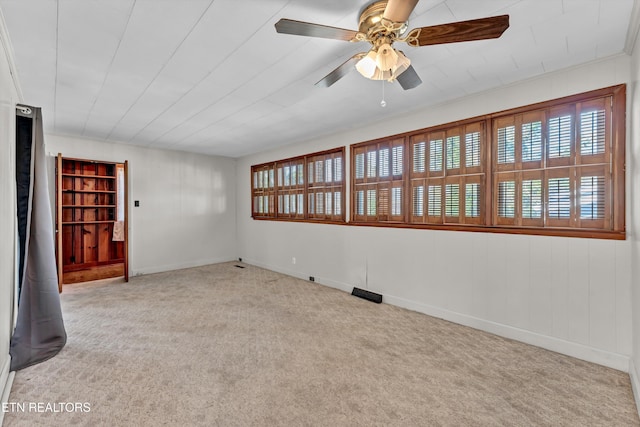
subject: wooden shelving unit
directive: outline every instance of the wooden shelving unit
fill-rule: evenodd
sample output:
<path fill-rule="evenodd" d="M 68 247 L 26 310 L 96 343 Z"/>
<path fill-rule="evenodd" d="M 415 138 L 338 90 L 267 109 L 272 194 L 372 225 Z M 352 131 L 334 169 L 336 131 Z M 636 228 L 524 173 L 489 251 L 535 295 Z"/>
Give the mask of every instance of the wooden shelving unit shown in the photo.
<path fill-rule="evenodd" d="M 62 291 L 62 284 L 113 277 L 123 276 L 128 280 L 126 182 L 127 162 L 121 163 L 106 162 L 82 159 L 66 158 L 58 154 L 56 165 L 56 225 L 59 286 Z"/>

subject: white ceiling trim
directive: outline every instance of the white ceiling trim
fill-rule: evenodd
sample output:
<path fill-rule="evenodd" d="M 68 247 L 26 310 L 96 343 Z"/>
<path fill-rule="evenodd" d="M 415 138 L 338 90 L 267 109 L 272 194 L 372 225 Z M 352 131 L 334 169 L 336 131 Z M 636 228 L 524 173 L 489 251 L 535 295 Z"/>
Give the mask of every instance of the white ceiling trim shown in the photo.
<path fill-rule="evenodd" d="M 640 30 L 640 0 L 634 0 L 633 8 L 631 14 L 630 23 L 628 29 L 625 43 L 624 52 L 630 55 L 632 55 L 634 49 L 637 41 L 638 34 Z"/>
<path fill-rule="evenodd" d="M 17 69 L 16 65 L 14 61 L 14 55 L 12 46 L 8 32 L 6 26 L 5 20 L 1 9 L 0 12 L 0 41 L 2 45 L 10 70 L 13 82 L 17 92 L 20 103 L 24 102 L 24 98 L 18 76 Z"/>

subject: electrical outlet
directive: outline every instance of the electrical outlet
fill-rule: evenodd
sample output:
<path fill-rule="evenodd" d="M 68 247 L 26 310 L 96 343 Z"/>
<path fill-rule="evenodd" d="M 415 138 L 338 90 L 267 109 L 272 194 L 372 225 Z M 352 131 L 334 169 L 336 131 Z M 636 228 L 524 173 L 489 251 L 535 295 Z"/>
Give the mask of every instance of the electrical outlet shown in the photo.
<path fill-rule="evenodd" d="M 315 282 L 315 277 L 313 276 L 309 276 L 309 281 L 314 282 Z"/>
<path fill-rule="evenodd" d="M 294 264 L 295 266 L 296 262 L 296 258 L 294 257 L 292 257 L 292 264 Z"/>

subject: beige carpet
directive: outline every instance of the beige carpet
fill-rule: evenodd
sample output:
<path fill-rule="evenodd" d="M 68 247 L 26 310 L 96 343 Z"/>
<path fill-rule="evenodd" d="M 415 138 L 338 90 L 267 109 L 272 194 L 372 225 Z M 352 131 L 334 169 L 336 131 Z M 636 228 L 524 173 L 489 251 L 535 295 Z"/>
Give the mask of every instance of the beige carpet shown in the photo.
<path fill-rule="evenodd" d="M 56 358 L 17 373 L 10 397 L 10 403 L 89 402 L 90 412 L 28 412 L 10 412 L 5 415 L 5 426 L 159 426 L 322 426 L 470 426 L 601 426 L 640 425 L 627 374 L 384 304 L 378 305 L 329 288 L 250 266 L 242 270 L 228 263 L 133 278 L 129 283 L 103 282 L 66 286 L 62 299 L 69 339 L 66 347 Z"/>

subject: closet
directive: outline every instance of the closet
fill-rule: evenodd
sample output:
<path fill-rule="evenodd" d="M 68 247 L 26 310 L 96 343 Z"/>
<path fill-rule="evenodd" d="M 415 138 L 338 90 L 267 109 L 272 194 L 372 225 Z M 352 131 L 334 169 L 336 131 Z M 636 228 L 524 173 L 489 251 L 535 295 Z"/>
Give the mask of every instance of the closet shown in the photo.
<path fill-rule="evenodd" d="M 122 276 L 128 281 L 128 249 L 127 240 L 128 234 L 127 207 L 127 162 L 119 163 L 62 157 L 58 153 L 56 164 L 56 240 L 59 290 L 63 291 L 61 285 Z"/>

